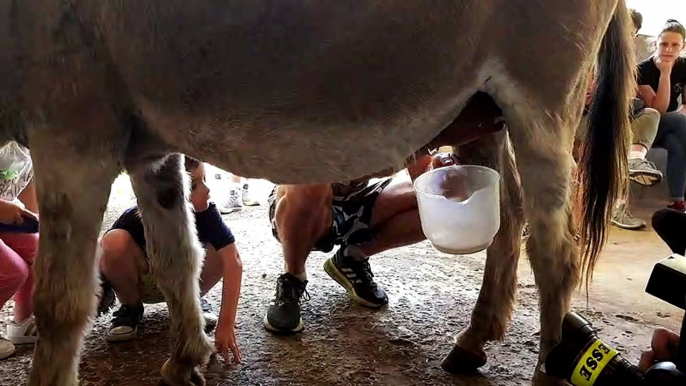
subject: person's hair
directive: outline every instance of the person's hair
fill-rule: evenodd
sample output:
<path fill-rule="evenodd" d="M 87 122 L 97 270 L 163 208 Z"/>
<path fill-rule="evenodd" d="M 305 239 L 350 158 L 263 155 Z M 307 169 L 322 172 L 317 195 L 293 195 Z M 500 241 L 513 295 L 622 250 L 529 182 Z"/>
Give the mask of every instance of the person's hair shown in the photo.
<path fill-rule="evenodd" d="M 633 24 L 636 30 L 640 30 L 642 28 L 643 18 L 642 14 L 634 9 L 629 10 Z"/>
<path fill-rule="evenodd" d="M 665 24 L 660 34 L 661 35 L 667 32 L 671 32 L 680 34 L 683 40 L 686 40 L 686 28 L 678 21 L 674 19 L 669 19 Z"/>
<path fill-rule="evenodd" d="M 189 173 L 193 172 L 196 169 L 201 165 L 200 161 L 192 157 L 186 155 L 185 157 L 184 155 L 184 162 L 185 170 Z"/>

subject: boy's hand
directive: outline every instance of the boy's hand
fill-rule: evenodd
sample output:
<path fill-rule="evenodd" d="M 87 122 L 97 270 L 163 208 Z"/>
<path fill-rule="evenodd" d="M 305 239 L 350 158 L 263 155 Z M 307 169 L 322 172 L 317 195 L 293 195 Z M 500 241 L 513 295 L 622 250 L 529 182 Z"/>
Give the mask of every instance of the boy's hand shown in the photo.
<path fill-rule="evenodd" d="M 215 336 L 215 347 L 217 352 L 224 357 L 226 363 L 231 364 L 231 356 L 229 352 L 233 354 L 234 363 L 241 363 L 241 357 L 240 350 L 236 342 L 235 327 L 232 323 L 222 323 L 220 320 Z"/>

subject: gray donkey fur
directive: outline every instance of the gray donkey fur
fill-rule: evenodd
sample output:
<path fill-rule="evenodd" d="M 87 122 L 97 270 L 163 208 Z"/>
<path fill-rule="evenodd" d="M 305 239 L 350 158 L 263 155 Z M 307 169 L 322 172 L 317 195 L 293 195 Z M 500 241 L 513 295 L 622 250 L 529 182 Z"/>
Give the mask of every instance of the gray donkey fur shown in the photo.
<path fill-rule="evenodd" d="M 484 343 L 503 338 L 513 307 L 521 229 L 525 216 L 532 229 L 527 249 L 540 293 L 541 319 L 540 359 L 559 341 L 561 320 L 569 305 L 572 292 L 584 274 L 589 277 L 606 238 L 608 212 L 623 184 L 628 142 L 628 102 L 634 86 L 628 16 L 623 0 L 358 0 L 318 1 L 296 0 L 110 0 L 0 0 L 0 141 L 16 140 L 31 147 L 41 214 L 40 243 L 36 265 L 35 312 L 41 339 L 36 347 L 29 385 L 76 386 L 83 338 L 94 311 L 96 241 L 113 179 L 123 170 L 129 171 L 142 213 L 153 271 L 169 305 L 171 324 L 171 356 L 162 369 L 163 380 L 172 385 L 203 384 L 198 368 L 212 351 L 200 315 L 197 287 L 202 251 L 195 236 L 186 199 L 188 184 L 181 168 L 181 152 L 244 176 L 265 178 L 277 183 L 323 183 L 349 179 L 394 166 L 431 140 L 458 116 L 469 97 L 479 90 L 488 93 L 503 111 L 508 131 L 458 149 L 468 162 L 487 164 L 503 172 L 502 227 L 488 253 L 484 282 L 469 327 L 458 335 L 456 346 L 442 364 L 447 371 L 471 370 L 485 363 Z M 599 87 L 591 114 L 586 151 L 579 164 L 578 227 L 574 226 L 571 145 L 581 113 L 587 71 L 599 57 Z M 533 380 L 536 385 L 556 383 L 537 372 Z M 581 235 L 582 255 L 574 242 L 575 231 Z"/>

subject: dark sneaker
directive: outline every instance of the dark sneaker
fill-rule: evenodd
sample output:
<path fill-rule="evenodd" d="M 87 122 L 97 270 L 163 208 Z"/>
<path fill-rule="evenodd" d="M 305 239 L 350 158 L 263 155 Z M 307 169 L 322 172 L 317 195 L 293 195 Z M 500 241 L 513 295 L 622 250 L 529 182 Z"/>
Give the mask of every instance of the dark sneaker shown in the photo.
<path fill-rule="evenodd" d="M 274 301 L 269 307 L 263 322 L 266 329 L 273 332 L 290 333 L 300 332 L 304 328 L 304 323 L 301 317 L 300 308 L 301 299 L 309 300 L 309 295 L 306 290 L 307 280 L 301 281 L 296 277 L 289 273 L 285 273 L 277 279 L 276 293 Z"/>
<path fill-rule="evenodd" d="M 379 289 L 373 279 L 373 275 L 368 260 L 357 260 L 343 254 L 344 246 L 342 246 L 335 255 L 325 261 L 324 268 L 328 275 L 347 290 L 347 291 L 354 300 L 362 305 L 373 308 L 379 308 L 388 303 L 388 298 L 386 294 L 383 290 Z"/>
<path fill-rule="evenodd" d="M 623 229 L 632 230 L 637 230 L 646 227 L 646 223 L 643 220 L 633 217 L 626 204 L 619 204 L 615 209 L 612 216 L 611 221 L 613 224 Z"/>
<path fill-rule="evenodd" d="M 653 163 L 645 159 L 637 158 L 633 158 L 628 161 L 629 173 L 630 180 L 645 186 L 652 186 L 658 183 L 662 180 L 663 176 L 662 174 Z"/>
<path fill-rule="evenodd" d="M 200 302 L 201 302 L 202 315 L 205 322 L 205 330 L 208 331 L 212 330 L 217 325 L 218 321 L 218 317 L 213 311 L 211 304 L 205 299 L 201 298 Z"/>
<path fill-rule="evenodd" d="M 144 309 L 143 306 L 132 306 L 122 305 L 119 309 L 113 313 L 113 317 L 110 329 L 107 335 L 107 341 L 112 342 L 118 342 L 130 340 L 137 335 L 138 327 L 142 319 Z"/>

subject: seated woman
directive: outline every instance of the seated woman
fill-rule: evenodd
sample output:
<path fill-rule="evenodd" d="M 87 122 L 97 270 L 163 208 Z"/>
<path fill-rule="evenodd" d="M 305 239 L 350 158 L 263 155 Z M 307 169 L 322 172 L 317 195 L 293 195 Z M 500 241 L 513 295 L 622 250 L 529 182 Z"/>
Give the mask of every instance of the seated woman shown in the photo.
<path fill-rule="evenodd" d="M 686 211 L 686 203 L 684 199 L 684 193 L 686 189 L 686 105 L 682 104 L 686 101 L 686 58 L 679 56 L 686 39 L 686 29 L 677 20 L 669 19 L 658 37 L 656 52 L 649 58 L 638 65 L 639 95 L 646 105 L 660 112 L 661 114 L 658 130 L 653 146 L 666 149 L 668 153 L 667 168 L 667 179 L 671 202 L 667 207 L 681 211 Z M 681 106 L 678 101 L 680 96 L 683 96 Z"/>
<path fill-rule="evenodd" d="M 149 267 L 143 223 L 136 206 L 124 212 L 115 222 L 112 227 L 102 238 L 100 242 L 102 256 L 100 262 L 104 293 L 100 298 L 99 311 L 109 308 L 112 298 L 107 293 L 110 288 L 114 289 L 121 304 L 120 308 L 116 311 L 107 335 L 107 340 L 113 342 L 130 340 L 136 335 L 143 316 L 144 304 L 162 303 L 166 299 L 157 287 L 154 276 Z M 206 184 L 204 165 L 199 161 L 185 156 L 185 169 L 191 175 L 192 187 L 190 199 L 194 212 L 198 238 L 206 247 L 206 255 L 200 278 L 200 291 L 202 297 L 223 278 L 222 298 L 215 343 L 218 351 L 229 361 L 228 350 L 232 352 L 235 361 L 240 362 L 240 355 L 235 336 L 235 321 L 242 276 L 242 264 L 235 243 L 235 239 L 231 231 L 223 221 L 214 203 L 209 202 L 209 190 Z M 217 323 L 217 318 L 212 312 L 211 306 L 205 299 L 201 299 L 203 315 L 207 327 L 214 327 Z"/>
<path fill-rule="evenodd" d="M 632 139 L 628 154 L 629 180 L 644 186 L 653 186 L 662 180 L 662 173 L 656 168 L 654 164 L 645 158 L 653 143 L 657 133 L 660 114 L 657 110 L 644 106 L 641 99 L 635 98 L 630 118 L 631 124 Z M 628 190 L 617 203 L 613 211 L 611 219 L 612 223 L 620 228 L 634 230 L 647 226 L 643 220 L 632 215 L 627 198 Z M 585 109 L 575 135 L 575 158 L 578 158 L 588 127 L 588 112 L 595 90 L 595 71 L 590 74 L 590 80 L 586 93 Z"/>

